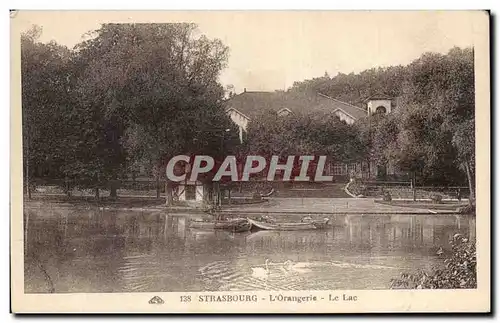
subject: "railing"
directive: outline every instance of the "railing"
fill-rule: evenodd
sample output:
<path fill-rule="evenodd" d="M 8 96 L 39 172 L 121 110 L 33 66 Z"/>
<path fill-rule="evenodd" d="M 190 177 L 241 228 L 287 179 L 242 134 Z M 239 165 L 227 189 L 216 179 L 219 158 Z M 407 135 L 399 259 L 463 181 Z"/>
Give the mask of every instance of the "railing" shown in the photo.
<path fill-rule="evenodd" d="M 412 182 L 408 181 L 364 181 L 361 183 L 367 186 L 401 186 L 406 187 L 404 186 L 412 187 Z"/>
<path fill-rule="evenodd" d="M 464 186 L 413 186 L 411 182 L 403 182 L 393 181 L 389 182 L 373 181 L 368 182 L 362 182 L 358 188 L 358 190 L 363 191 L 363 195 L 376 196 L 382 196 L 384 192 L 388 192 L 396 198 L 405 198 L 428 199 L 432 197 L 432 195 L 438 194 L 443 196 L 443 198 L 467 198 L 469 194 L 469 188 Z"/>

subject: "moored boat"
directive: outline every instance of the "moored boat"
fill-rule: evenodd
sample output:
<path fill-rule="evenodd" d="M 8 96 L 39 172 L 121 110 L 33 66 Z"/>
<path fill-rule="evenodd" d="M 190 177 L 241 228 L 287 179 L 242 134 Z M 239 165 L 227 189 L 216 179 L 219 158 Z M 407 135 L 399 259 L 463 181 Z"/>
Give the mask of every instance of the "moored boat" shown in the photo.
<path fill-rule="evenodd" d="M 248 221 L 244 221 L 246 222 L 241 222 L 235 225 L 230 229 L 228 229 L 235 233 L 242 232 L 246 232 L 251 230 L 252 224 Z"/>
<path fill-rule="evenodd" d="M 228 220 L 220 221 L 191 221 L 189 227 L 194 229 L 213 230 L 226 230 L 234 232 L 244 232 L 250 230 L 251 226 L 247 219 L 243 218 L 237 218 Z"/>
<path fill-rule="evenodd" d="M 278 222 L 272 223 L 260 221 L 248 218 L 248 221 L 251 225 L 263 230 L 289 231 L 306 230 L 312 230 L 321 229 L 326 227 L 330 219 L 324 219 L 320 221 L 315 221 L 295 223 L 280 223 Z"/>

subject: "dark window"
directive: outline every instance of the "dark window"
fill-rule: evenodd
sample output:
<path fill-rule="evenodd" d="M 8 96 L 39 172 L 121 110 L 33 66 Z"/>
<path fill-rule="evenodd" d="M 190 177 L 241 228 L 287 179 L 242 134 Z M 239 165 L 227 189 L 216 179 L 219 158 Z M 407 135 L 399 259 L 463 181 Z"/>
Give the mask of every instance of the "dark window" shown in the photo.
<path fill-rule="evenodd" d="M 376 108 L 376 113 L 379 114 L 379 113 L 381 114 L 385 114 L 387 111 L 385 107 L 384 106 L 380 106 Z"/>

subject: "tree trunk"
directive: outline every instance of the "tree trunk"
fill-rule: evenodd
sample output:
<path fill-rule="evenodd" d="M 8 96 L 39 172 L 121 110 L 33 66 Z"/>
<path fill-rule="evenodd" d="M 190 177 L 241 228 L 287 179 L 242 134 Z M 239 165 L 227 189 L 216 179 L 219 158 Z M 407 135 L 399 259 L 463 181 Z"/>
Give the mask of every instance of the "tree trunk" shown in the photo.
<path fill-rule="evenodd" d="M 65 178 L 65 189 L 66 195 L 69 199 L 71 196 L 71 190 L 69 180 L 67 176 Z"/>
<path fill-rule="evenodd" d="M 222 207 L 224 198 L 225 198 L 225 191 L 223 188 L 222 190 L 219 183 L 219 192 L 220 196 L 219 201 L 219 206 Z"/>
<path fill-rule="evenodd" d="M 412 189 L 413 197 L 413 201 L 416 201 L 416 173 L 414 170 L 413 175 L 411 180 L 412 182 Z"/>
<path fill-rule="evenodd" d="M 367 161 L 368 167 L 368 181 L 371 177 L 371 161 L 370 157 Z"/>
<path fill-rule="evenodd" d="M 117 187 L 113 185 L 112 185 L 110 189 L 110 197 L 114 199 L 118 198 L 117 197 Z"/>
<path fill-rule="evenodd" d="M 470 166 L 468 161 L 467 161 L 464 163 L 466 171 L 469 187 L 469 193 L 470 191 L 469 200 L 469 205 L 471 205 L 471 206 L 475 204 L 475 183 L 473 183 L 473 178 L 471 173 Z"/>
<path fill-rule="evenodd" d="M 95 198 L 98 202 L 100 198 L 100 192 L 98 187 L 96 188 L 95 189 Z"/>
<path fill-rule="evenodd" d="M 219 207 L 221 204 L 221 199 L 220 184 L 221 183 L 217 182 L 215 188 L 215 206 Z"/>
<path fill-rule="evenodd" d="M 110 184 L 110 198 L 115 199 L 117 198 L 117 193 L 118 185 L 117 181 L 113 180 L 112 180 Z"/>
<path fill-rule="evenodd" d="M 161 197 L 160 180 L 158 172 L 157 171 L 156 178 L 156 197 L 159 199 Z"/>
<path fill-rule="evenodd" d="M 168 181 L 166 181 L 165 184 L 166 203 L 167 206 L 172 206 L 173 204 L 172 188 Z"/>

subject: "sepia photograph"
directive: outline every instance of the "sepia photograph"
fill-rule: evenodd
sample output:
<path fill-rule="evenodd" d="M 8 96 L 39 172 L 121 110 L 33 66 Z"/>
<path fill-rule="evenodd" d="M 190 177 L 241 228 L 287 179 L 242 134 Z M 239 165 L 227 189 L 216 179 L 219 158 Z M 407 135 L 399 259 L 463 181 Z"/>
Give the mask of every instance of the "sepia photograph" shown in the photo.
<path fill-rule="evenodd" d="M 11 11 L 12 85 L 16 99 L 12 101 L 11 193 L 12 285 L 14 311 L 75 311 L 110 310 L 202 312 L 285 312 L 442 311 L 489 311 L 490 198 L 489 161 L 489 13 L 485 11 L 198 11 L 187 12 L 29 11 Z M 400 300 L 383 304 L 383 297 Z"/>

